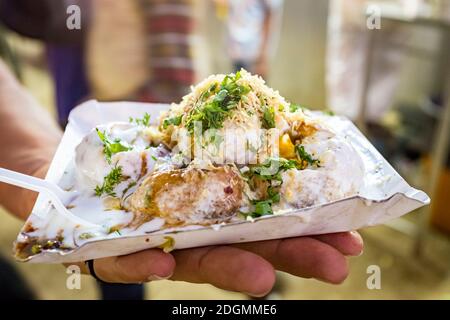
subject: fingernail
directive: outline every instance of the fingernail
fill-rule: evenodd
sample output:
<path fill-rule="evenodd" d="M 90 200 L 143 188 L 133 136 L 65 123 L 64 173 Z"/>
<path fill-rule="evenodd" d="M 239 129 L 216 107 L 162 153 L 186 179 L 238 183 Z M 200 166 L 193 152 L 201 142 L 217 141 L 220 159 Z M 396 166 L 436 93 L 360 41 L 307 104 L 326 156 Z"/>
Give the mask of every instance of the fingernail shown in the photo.
<path fill-rule="evenodd" d="M 354 256 L 361 256 L 364 252 L 364 243 L 361 235 L 356 231 L 350 231 L 351 235 L 358 241 L 361 247 L 361 251 L 357 254 Z"/>
<path fill-rule="evenodd" d="M 166 280 L 168 279 L 173 275 L 171 274 L 167 276 L 151 275 L 149 276 L 147 280 L 149 281 Z"/>
<path fill-rule="evenodd" d="M 266 296 L 271 293 L 272 290 L 270 290 L 267 292 L 258 294 L 247 292 L 243 292 L 245 295 L 250 296 L 256 298 L 262 298 Z"/>

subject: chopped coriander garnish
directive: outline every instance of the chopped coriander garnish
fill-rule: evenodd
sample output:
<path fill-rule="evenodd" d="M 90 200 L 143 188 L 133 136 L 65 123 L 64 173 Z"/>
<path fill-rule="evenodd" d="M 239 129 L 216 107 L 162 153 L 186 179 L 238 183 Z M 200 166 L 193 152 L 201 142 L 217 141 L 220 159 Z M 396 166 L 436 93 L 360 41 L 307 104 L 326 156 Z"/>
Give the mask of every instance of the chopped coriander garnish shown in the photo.
<path fill-rule="evenodd" d="M 151 155 L 151 159 L 155 161 L 157 161 L 157 158 L 153 155 Z"/>
<path fill-rule="evenodd" d="M 265 129 L 275 128 L 275 114 L 274 107 L 272 106 L 265 106 L 263 111 L 263 115 L 262 124 Z"/>
<path fill-rule="evenodd" d="M 202 125 L 202 131 L 205 131 L 210 128 L 221 128 L 224 121 L 229 115 L 229 111 L 222 109 L 218 103 L 213 101 L 213 102 L 204 105 L 201 109 L 195 110 L 189 117 L 186 124 L 187 129 L 192 133 L 194 130 L 194 126 L 195 122 L 200 122 Z"/>
<path fill-rule="evenodd" d="M 163 122 L 163 129 L 165 129 L 171 125 L 173 125 L 177 126 L 181 124 L 182 118 L 183 117 L 181 114 L 180 116 L 176 116 L 169 118 L 165 119 Z"/>
<path fill-rule="evenodd" d="M 272 203 L 272 201 L 270 200 L 265 200 L 261 201 L 258 201 L 254 203 L 255 208 L 253 212 L 249 214 L 251 215 L 250 216 L 254 218 L 259 217 L 266 215 L 270 215 L 273 214 Z"/>
<path fill-rule="evenodd" d="M 236 74 L 226 75 L 218 87 L 217 83 L 213 85 L 203 93 L 202 93 L 199 100 L 200 104 L 191 111 L 186 121 L 186 127 L 190 133 L 194 133 L 194 122 L 201 122 L 203 132 L 211 128 L 217 129 L 222 127 L 222 125 L 226 118 L 230 116 L 231 112 L 246 94 L 250 92 L 251 88 L 247 85 L 241 85 L 236 83 L 241 77 L 240 71 L 235 73 Z M 215 93 L 214 98 L 208 102 L 204 101 L 214 93 Z"/>
<path fill-rule="evenodd" d="M 270 200 L 274 203 L 278 203 L 280 200 L 280 196 L 279 192 L 273 188 L 275 187 L 269 186 L 267 190 L 268 196 Z"/>
<path fill-rule="evenodd" d="M 263 164 L 256 166 L 251 167 L 249 171 L 245 174 L 250 177 L 256 176 L 260 179 L 265 180 L 273 180 L 282 181 L 281 176 L 281 172 L 285 171 L 290 169 L 297 168 L 298 164 L 296 160 L 289 160 L 282 158 L 268 158 Z"/>
<path fill-rule="evenodd" d="M 310 154 L 305 150 L 304 146 L 300 145 L 296 145 L 295 148 L 296 153 L 298 157 L 302 162 L 306 162 L 306 164 L 310 165 L 314 165 L 318 166 L 320 162 L 318 159 L 314 159 L 311 154 Z"/>
<path fill-rule="evenodd" d="M 329 110 L 324 110 L 323 113 L 330 116 L 334 116 L 335 115 L 334 111 L 327 109 Z"/>
<path fill-rule="evenodd" d="M 262 217 L 260 216 L 273 214 L 272 204 L 280 202 L 280 197 L 279 188 L 282 182 L 281 173 L 289 169 L 298 168 L 298 162 L 295 160 L 289 160 L 282 158 L 270 158 L 260 165 L 251 167 L 250 169 L 243 174 L 244 178 L 250 179 L 255 178 L 270 182 L 267 188 L 267 196 L 263 199 L 253 201 L 254 211 L 248 214 L 243 214 L 253 218 Z M 278 186 L 274 186 L 276 182 Z"/>
<path fill-rule="evenodd" d="M 115 166 L 107 176 L 105 176 L 102 186 L 98 185 L 95 188 L 95 195 L 99 197 L 103 195 L 104 194 L 114 197 L 116 196 L 114 189 L 123 179 L 122 172 L 122 167 L 120 166 Z"/>
<path fill-rule="evenodd" d="M 199 101 L 203 101 L 210 97 L 213 93 L 215 93 L 218 86 L 218 82 L 214 83 L 205 91 L 200 95 L 199 100 Z"/>
<path fill-rule="evenodd" d="M 279 202 L 281 197 L 279 191 L 282 181 L 281 173 L 290 169 L 303 169 L 308 165 L 319 165 L 319 160 L 314 158 L 308 153 L 306 151 L 303 146 L 297 145 L 295 149 L 300 161 L 296 160 L 289 160 L 282 158 L 269 158 L 262 164 L 252 167 L 247 171 L 242 174 L 246 180 L 250 182 L 254 178 L 269 182 L 267 189 L 267 196 L 263 199 L 253 201 L 254 211 L 250 213 L 244 214 L 253 218 L 262 217 L 260 216 L 273 214 L 272 204 Z"/>
<path fill-rule="evenodd" d="M 275 191 L 273 187 L 269 187 L 268 190 L 268 198 L 264 200 L 253 201 L 254 209 L 254 211 L 245 215 L 248 215 L 254 218 L 260 217 L 265 215 L 269 215 L 273 214 L 272 204 L 277 203 L 280 201 L 280 194 L 276 191 Z"/>
<path fill-rule="evenodd" d="M 142 118 L 134 118 L 130 117 L 129 120 L 130 123 L 134 123 L 138 125 L 142 125 L 148 127 L 150 124 L 150 115 L 146 112 Z"/>
<path fill-rule="evenodd" d="M 125 145 L 119 140 L 121 139 L 116 139 L 112 141 L 111 140 L 106 134 L 105 131 L 101 131 L 97 128 L 96 127 L 96 131 L 98 135 L 104 146 L 103 151 L 103 152 L 108 163 L 111 163 L 111 159 L 112 155 L 120 152 L 127 151 L 131 150 L 132 148 Z"/>

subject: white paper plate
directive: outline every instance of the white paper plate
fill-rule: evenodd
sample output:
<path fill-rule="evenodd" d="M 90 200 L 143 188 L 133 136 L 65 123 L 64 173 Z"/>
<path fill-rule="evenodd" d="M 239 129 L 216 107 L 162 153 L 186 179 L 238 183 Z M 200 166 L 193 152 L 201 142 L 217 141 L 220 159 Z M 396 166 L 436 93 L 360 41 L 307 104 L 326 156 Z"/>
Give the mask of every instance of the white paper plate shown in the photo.
<path fill-rule="evenodd" d="M 333 127 L 348 136 L 352 144 L 364 160 L 365 168 L 365 184 L 359 195 L 326 204 L 293 211 L 287 214 L 267 216 L 250 221 L 241 221 L 220 226 L 193 226 L 174 228 L 149 232 L 141 231 L 119 237 L 102 239 L 96 238 L 79 245 L 74 235 L 72 243 L 73 249 L 44 251 L 38 254 L 27 257 L 17 257 L 18 260 L 39 263 L 54 263 L 84 261 L 90 259 L 127 254 L 145 249 L 159 246 L 170 237 L 174 242 L 173 249 L 178 249 L 218 244 L 225 244 L 348 231 L 384 223 L 429 203 L 430 199 L 424 192 L 412 188 L 389 164 L 350 121 L 341 117 L 333 117 Z M 69 118 L 69 123 L 53 160 L 46 179 L 60 184 L 65 170 L 69 167 L 74 155 L 75 147 L 92 128 L 99 124 L 115 121 L 128 121 L 129 117 L 139 117 L 147 111 L 153 120 L 157 119 L 160 111 L 168 109 L 169 105 L 134 103 L 130 102 L 102 103 L 95 101 L 88 101 L 72 111 Z M 44 197 L 40 195 L 27 222 L 38 226 L 59 225 L 71 230 L 82 230 L 83 227 L 56 212 Z M 16 243 L 20 243 L 30 236 L 48 236 L 41 231 L 27 232 L 23 229 L 19 235 Z"/>

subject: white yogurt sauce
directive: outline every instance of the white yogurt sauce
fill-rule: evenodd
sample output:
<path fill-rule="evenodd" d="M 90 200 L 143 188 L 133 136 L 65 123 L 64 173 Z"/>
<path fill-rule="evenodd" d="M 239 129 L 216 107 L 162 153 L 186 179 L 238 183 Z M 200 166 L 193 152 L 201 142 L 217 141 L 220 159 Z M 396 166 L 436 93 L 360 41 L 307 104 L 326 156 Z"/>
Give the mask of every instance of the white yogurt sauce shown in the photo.
<path fill-rule="evenodd" d="M 281 198 L 280 203 L 274 206 L 274 210 L 281 210 L 289 208 L 298 208 L 321 204 L 340 199 L 357 194 L 364 181 L 364 165 L 358 153 L 344 137 L 337 134 L 322 124 L 320 129 L 314 134 L 304 139 L 302 143 L 305 149 L 312 157 L 320 160 L 320 164 L 318 168 L 309 168 L 302 170 L 298 170 L 292 169 L 282 173 L 283 183 L 280 190 Z"/>
<path fill-rule="evenodd" d="M 28 233 L 32 237 L 37 235 L 52 239 L 63 235 L 65 247 L 73 247 L 89 241 L 120 236 L 120 234 L 130 234 L 146 232 L 153 232 L 160 229 L 165 223 L 163 219 L 156 218 L 146 223 L 135 230 L 127 227 L 133 219 L 133 213 L 122 210 L 112 209 L 105 206 L 105 197 L 98 197 L 94 195 L 95 186 L 103 184 L 104 179 L 115 166 L 120 166 L 122 170 L 122 175 L 127 178 L 114 189 L 116 193 L 120 198 L 124 190 L 130 187 L 130 182 L 138 182 L 157 168 L 171 168 L 169 152 L 163 146 L 151 147 L 144 127 L 126 123 L 110 123 L 112 124 L 98 126 L 97 129 L 104 133 L 110 141 L 120 140 L 121 144 L 127 146 L 130 150 L 116 153 L 111 156 L 111 162 L 107 161 L 103 152 L 104 146 L 95 128 L 85 136 L 76 148 L 75 159 L 69 165 L 61 181 L 61 186 L 72 191 L 78 195 L 67 205 L 68 211 L 87 222 L 86 226 L 78 224 L 70 218 L 59 214 L 53 209 L 49 209 L 49 215 L 53 216 L 46 225 L 36 219 L 31 224 L 39 231 Z M 95 227 L 87 226 L 88 223 L 96 225 Z M 119 232 L 114 231 L 118 228 Z M 145 172 L 141 171 L 145 168 Z"/>
<path fill-rule="evenodd" d="M 172 155 L 163 147 L 149 147 L 148 137 L 143 132 L 142 127 L 127 123 L 112 123 L 97 127 L 100 131 L 105 133 L 111 141 L 118 140 L 130 149 L 112 155 L 110 163 L 105 159 L 104 146 L 96 131 L 92 130 L 76 148 L 75 160 L 68 168 L 63 180 L 64 186 L 73 186 L 72 190 L 80 194 L 70 204 L 69 209 L 74 215 L 97 226 L 89 227 L 77 224 L 68 217 L 62 216 L 51 210 L 53 217 L 45 226 L 38 219 L 31 222 L 40 230 L 35 233 L 50 239 L 62 234 L 66 246 L 71 247 L 78 246 L 86 242 L 106 238 L 112 238 L 124 235 L 135 235 L 158 231 L 164 226 L 165 220 L 157 217 L 135 229 L 127 228 L 134 217 L 133 213 L 125 211 L 105 208 L 104 199 L 94 196 L 94 187 L 102 184 L 105 177 L 116 166 L 122 167 L 122 174 L 128 178 L 115 188 L 117 196 L 121 197 L 123 192 L 133 180 L 139 183 L 146 175 L 142 176 L 144 167 L 147 175 L 155 170 L 170 169 L 177 167 Z M 357 194 L 364 180 L 364 166 L 361 158 L 345 137 L 334 132 L 325 122 L 319 124 L 317 132 L 303 140 L 302 144 L 307 152 L 320 161 L 320 167 L 311 167 L 304 170 L 288 170 L 282 173 L 283 182 L 280 191 L 281 201 L 273 206 L 275 214 L 285 212 L 291 209 L 320 204 Z M 221 154 L 227 161 L 249 163 L 257 157 L 257 150 L 253 151 L 246 149 L 246 156 L 228 149 L 240 151 L 228 144 L 235 145 L 243 139 L 251 141 L 257 148 L 260 138 L 241 131 L 241 128 L 231 126 L 225 145 L 226 154 Z M 208 211 L 214 197 L 224 187 L 212 185 L 207 188 L 209 192 L 203 197 L 204 210 Z M 210 164 L 216 158 L 212 156 L 205 161 Z M 213 225 L 214 230 L 220 229 L 221 225 Z M 119 226 L 120 232 L 111 231 Z M 168 204 L 172 199 L 164 199 Z M 133 187 L 128 193 L 132 192 L 137 187 Z"/>

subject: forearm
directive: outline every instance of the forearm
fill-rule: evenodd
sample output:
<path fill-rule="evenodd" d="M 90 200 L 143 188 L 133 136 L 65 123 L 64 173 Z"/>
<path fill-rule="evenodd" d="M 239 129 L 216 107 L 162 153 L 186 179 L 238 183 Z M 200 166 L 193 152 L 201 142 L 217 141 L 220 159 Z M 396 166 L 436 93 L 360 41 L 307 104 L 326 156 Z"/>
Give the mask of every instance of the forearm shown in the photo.
<path fill-rule="evenodd" d="M 44 177 L 61 136 L 61 131 L 48 113 L 40 107 L 36 101 L 27 93 L 13 77 L 4 64 L 0 62 L 0 166 L 30 175 Z M 32 192 L 0 183 L 0 204 L 17 216 L 24 219 L 28 216 L 37 195 Z"/>

